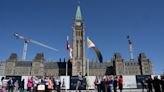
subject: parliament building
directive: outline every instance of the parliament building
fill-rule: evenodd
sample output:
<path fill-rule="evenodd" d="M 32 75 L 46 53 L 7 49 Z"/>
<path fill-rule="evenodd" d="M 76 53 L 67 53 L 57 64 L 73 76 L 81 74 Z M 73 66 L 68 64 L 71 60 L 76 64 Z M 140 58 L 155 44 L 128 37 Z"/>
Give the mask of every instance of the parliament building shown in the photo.
<path fill-rule="evenodd" d="M 128 61 L 123 58 L 122 57 L 120 53 L 115 53 L 112 59 L 108 61 L 103 61 L 102 63 L 94 61 L 87 61 L 85 53 L 85 40 L 86 42 L 85 36 L 84 23 L 81 12 L 80 7 L 78 4 L 75 19 L 73 25 L 73 29 L 72 34 L 73 38 L 72 39 L 73 57 L 75 61 L 74 65 L 68 60 L 64 59 L 60 59 L 57 61 L 48 61 L 44 58 L 44 54 L 42 53 L 37 53 L 33 60 L 29 61 L 22 61 L 18 60 L 18 57 L 16 53 L 12 53 L 7 60 L 2 62 L 0 65 L 0 75 L 3 76 L 7 76 L 11 75 L 20 76 L 57 76 L 66 75 L 66 64 L 68 68 L 67 70 L 67 74 L 73 76 L 78 75 L 80 71 L 83 75 L 95 76 L 114 75 L 151 75 L 152 73 L 152 64 L 150 60 L 148 59 L 144 53 L 140 53 L 138 56 L 138 60 L 132 59 Z M 87 66 L 89 66 L 89 74 L 87 71 Z"/>

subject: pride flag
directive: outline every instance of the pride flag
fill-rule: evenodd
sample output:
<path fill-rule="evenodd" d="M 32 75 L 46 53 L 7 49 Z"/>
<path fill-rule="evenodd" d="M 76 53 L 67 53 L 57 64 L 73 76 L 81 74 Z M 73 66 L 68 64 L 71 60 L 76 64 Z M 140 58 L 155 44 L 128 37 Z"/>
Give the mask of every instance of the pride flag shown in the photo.
<path fill-rule="evenodd" d="M 96 47 L 94 43 L 88 38 L 87 37 L 88 48 L 92 48 L 94 51 L 96 55 L 100 62 L 101 64 L 103 62 L 103 58 L 101 53 Z"/>

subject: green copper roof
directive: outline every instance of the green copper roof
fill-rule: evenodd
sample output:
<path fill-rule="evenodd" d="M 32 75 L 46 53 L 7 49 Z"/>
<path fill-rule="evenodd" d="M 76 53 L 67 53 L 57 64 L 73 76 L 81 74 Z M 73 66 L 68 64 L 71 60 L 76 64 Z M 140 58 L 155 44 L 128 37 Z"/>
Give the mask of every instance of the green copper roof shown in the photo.
<path fill-rule="evenodd" d="M 82 20 L 81 9 L 80 11 L 80 6 L 78 4 L 76 14 L 76 18 L 74 19 L 78 20 Z"/>

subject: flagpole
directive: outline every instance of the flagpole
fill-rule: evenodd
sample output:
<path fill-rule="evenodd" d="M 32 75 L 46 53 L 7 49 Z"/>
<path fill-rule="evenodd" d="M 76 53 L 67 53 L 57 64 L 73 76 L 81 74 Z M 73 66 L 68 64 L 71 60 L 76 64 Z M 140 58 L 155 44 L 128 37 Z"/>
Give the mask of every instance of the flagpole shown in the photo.
<path fill-rule="evenodd" d="M 71 48 L 68 41 L 69 39 L 68 35 L 67 37 L 67 50 L 71 51 L 70 50 Z M 68 75 L 68 59 L 66 62 L 66 78 Z M 67 89 L 65 84 L 65 92 L 67 92 Z M 69 53 L 70 53 L 70 52 L 69 51 Z M 71 60 L 71 59 L 70 58 L 70 60 Z"/>
<path fill-rule="evenodd" d="M 87 48 L 87 76 L 89 76 L 89 58 L 88 56 L 89 52 L 89 48 Z M 88 38 L 87 36 L 87 44 L 88 42 L 89 36 Z M 88 47 L 88 46 L 87 45 L 87 47 Z"/>
<path fill-rule="evenodd" d="M 84 32 L 83 36 L 82 40 L 83 38 L 83 63 L 82 68 L 84 77 L 87 73 L 86 66 L 87 63 L 86 60 L 87 55 L 86 54 L 86 43 L 85 32 Z"/>
<path fill-rule="evenodd" d="M 67 75 L 68 71 L 67 73 L 68 70 L 68 62 L 66 60 L 66 77 L 68 74 Z"/>
<path fill-rule="evenodd" d="M 88 55 L 89 51 L 88 46 L 85 47 L 87 47 L 86 52 L 87 52 L 86 55 L 86 59 L 87 63 L 86 61 L 87 66 L 86 64 L 87 70 L 86 69 L 87 72 L 87 80 L 86 78 L 87 82 L 87 92 L 89 92 L 89 85 L 88 81 L 89 75 L 89 59 Z M 88 42 L 88 36 L 87 38 L 87 44 Z"/>
<path fill-rule="evenodd" d="M 67 35 L 67 51 L 69 49 L 68 44 L 69 37 Z M 68 68 L 67 64 L 67 60 L 66 63 L 66 77 L 67 75 L 67 66 Z"/>
<path fill-rule="evenodd" d="M 68 69 L 68 61 L 66 61 L 66 77 L 69 75 L 67 74 L 68 72 L 67 73 Z M 67 89 L 65 84 L 65 91 L 67 92 Z"/>
<path fill-rule="evenodd" d="M 87 69 L 88 77 L 90 75 L 89 72 L 89 57 L 87 60 Z"/>

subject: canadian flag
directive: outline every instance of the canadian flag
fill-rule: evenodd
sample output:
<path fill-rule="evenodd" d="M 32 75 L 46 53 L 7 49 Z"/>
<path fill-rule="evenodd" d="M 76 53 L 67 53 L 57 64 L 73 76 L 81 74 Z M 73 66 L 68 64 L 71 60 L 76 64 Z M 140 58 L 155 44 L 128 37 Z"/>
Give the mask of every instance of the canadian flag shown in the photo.
<path fill-rule="evenodd" d="M 67 42 L 66 47 L 69 53 L 71 63 L 74 64 L 74 61 L 72 53 L 72 49 L 69 42 L 69 37 L 67 35 L 67 40 L 66 44 Z"/>

